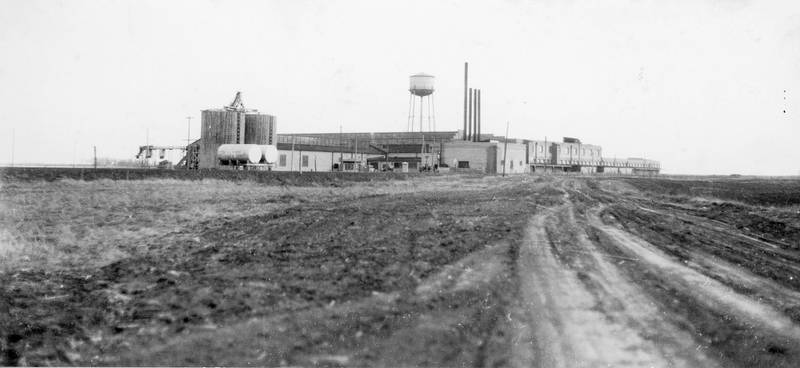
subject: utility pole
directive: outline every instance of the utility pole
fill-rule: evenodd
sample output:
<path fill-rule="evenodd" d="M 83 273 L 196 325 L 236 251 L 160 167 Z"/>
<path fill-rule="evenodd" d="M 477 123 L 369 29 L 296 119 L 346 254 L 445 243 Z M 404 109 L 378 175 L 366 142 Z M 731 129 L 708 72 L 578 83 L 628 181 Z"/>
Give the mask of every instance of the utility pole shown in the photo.
<path fill-rule="evenodd" d="M 189 117 L 186 117 L 187 121 L 187 150 L 188 152 L 188 147 L 191 143 L 191 138 L 190 134 L 191 122 L 192 117 L 191 116 L 187 116 Z"/>
<path fill-rule="evenodd" d="M 502 176 L 505 177 L 507 162 L 507 148 L 508 136 L 509 124 L 510 124 L 507 120 L 507 126 L 504 144 L 503 166 L 503 172 Z"/>
<path fill-rule="evenodd" d="M 94 154 L 93 153 L 94 159 L 94 168 L 96 171 L 97 167 L 97 159 L 96 150 L 96 146 L 93 146 L 93 150 Z"/>
<path fill-rule="evenodd" d="M 149 159 L 150 155 L 149 144 L 149 128 L 146 128 L 146 146 L 148 147 L 146 152 L 145 155 L 145 165 L 148 169 L 149 167 Z"/>
<path fill-rule="evenodd" d="M 342 126 L 340 123 L 339 147 L 340 149 L 340 155 L 339 172 L 343 171 L 343 139 Z M 413 130 L 413 126 L 412 124 L 412 128 Z"/>
<path fill-rule="evenodd" d="M 353 159 L 356 160 L 358 156 L 358 140 L 357 135 L 354 139 L 354 154 Z M 361 162 L 359 159 L 359 162 L 357 166 L 354 168 L 358 171 L 359 171 Z"/>
<path fill-rule="evenodd" d="M 292 144 L 291 148 L 290 165 L 290 172 L 293 172 L 293 166 L 294 160 L 293 162 L 295 143 L 295 137 L 296 136 L 292 135 Z"/>

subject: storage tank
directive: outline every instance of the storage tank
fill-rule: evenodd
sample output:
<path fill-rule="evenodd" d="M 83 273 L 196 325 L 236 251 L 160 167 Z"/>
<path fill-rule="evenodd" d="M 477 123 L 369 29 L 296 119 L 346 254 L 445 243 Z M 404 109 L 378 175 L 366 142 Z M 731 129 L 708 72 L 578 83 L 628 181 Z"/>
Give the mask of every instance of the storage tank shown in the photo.
<path fill-rule="evenodd" d="M 245 132 L 244 143 L 247 144 L 268 145 L 272 145 L 276 144 L 275 139 L 275 117 L 267 114 L 263 114 L 247 113 L 245 119 Z"/>
<path fill-rule="evenodd" d="M 251 144 L 223 144 L 218 147 L 216 155 L 219 162 L 224 165 L 238 164 L 257 163 L 262 159 L 262 151 L 260 146 Z"/>
<path fill-rule="evenodd" d="M 199 168 L 213 168 L 218 165 L 217 156 L 218 148 L 224 144 L 240 144 L 244 143 L 245 124 L 245 113 L 242 111 L 231 111 L 220 109 L 212 109 L 201 111 L 201 144 L 199 158 Z"/>
<path fill-rule="evenodd" d="M 274 145 L 260 145 L 260 147 L 262 154 L 260 163 L 273 164 L 277 162 L 278 158 L 278 148 Z"/>
<path fill-rule="evenodd" d="M 430 95 L 434 92 L 434 76 L 422 73 L 421 73 L 410 76 L 410 86 L 409 91 L 414 95 L 422 97 Z"/>

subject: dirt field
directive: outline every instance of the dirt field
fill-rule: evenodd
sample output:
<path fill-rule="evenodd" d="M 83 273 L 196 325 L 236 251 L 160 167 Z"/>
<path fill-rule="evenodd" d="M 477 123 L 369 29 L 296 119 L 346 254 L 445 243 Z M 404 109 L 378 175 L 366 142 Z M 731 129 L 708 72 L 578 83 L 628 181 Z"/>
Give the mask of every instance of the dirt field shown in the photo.
<path fill-rule="evenodd" d="M 571 177 L 388 176 L 382 177 L 241 175 L 156 178 L 118 174 L 92 177 L 23 171 L 5 172 L 0 193 L 0 365 L 492 366 L 581 367 L 797 367 L 800 360 L 800 181 L 743 179 L 663 179 Z"/>

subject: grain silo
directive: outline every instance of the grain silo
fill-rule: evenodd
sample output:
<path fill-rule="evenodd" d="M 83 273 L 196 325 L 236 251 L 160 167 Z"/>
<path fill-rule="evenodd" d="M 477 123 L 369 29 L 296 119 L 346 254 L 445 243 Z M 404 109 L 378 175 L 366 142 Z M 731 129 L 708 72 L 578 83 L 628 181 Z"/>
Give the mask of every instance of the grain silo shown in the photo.
<path fill-rule="evenodd" d="M 245 130 L 244 143 L 248 144 L 267 145 L 276 145 L 276 140 L 275 117 L 267 114 L 247 113 L 245 119 Z"/>
<path fill-rule="evenodd" d="M 201 121 L 202 130 L 201 135 L 201 146 L 199 158 L 199 168 L 213 168 L 218 166 L 217 157 L 216 157 L 219 146 L 225 144 L 244 144 L 246 113 L 240 110 L 214 109 L 202 110 Z"/>

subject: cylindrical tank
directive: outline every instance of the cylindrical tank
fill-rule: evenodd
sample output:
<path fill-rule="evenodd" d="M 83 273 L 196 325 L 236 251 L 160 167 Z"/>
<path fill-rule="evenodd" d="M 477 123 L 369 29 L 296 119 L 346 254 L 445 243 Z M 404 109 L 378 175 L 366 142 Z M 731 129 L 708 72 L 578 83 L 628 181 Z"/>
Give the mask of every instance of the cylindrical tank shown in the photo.
<path fill-rule="evenodd" d="M 262 157 L 262 150 L 258 145 L 248 144 L 222 144 L 217 150 L 217 160 L 222 163 L 259 163 Z"/>
<path fill-rule="evenodd" d="M 245 131 L 244 144 L 252 144 L 263 145 L 270 144 L 270 128 L 271 116 L 266 114 L 246 114 L 245 121 Z"/>
<path fill-rule="evenodd" d="M 231 111 L 215 109 L 213 110 L 203 110 L 201 116 L 201 146 L 199 158 L 199 168 L 212 168 L 217 166 L 217 151 L 219 146 L 225 144 L 240 144 L 244 143 L 245 124 L 245 113 L 240 111 Z"/>
<path fill-rule="evenodd" d="M 434 91 L 434 76 L 422 73 L 421 73 L 410 76 L 410 86 L 409 91 L 414 95 L 423 97 L 432 94 Z"/>
<path fill-rule="evenodd" d="M 278 160 L 278 151 L 276 145 L 260 145 L 261 153 L 262 151 L 261 163 L 272 164 L 276 163 Z"/>

